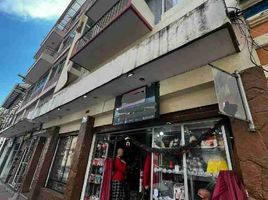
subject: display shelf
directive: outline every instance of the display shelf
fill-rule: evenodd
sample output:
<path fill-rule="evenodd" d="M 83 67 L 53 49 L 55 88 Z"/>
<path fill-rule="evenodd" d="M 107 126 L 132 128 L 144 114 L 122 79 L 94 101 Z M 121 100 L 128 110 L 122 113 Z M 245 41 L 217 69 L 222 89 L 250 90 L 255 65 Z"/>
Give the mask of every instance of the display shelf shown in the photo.
<path fill-rule="evenodd" d="M 213 176 L 207 176 L 195 175 L 191 175 L 189 173 L 187 178 L 190 180 L 196 181 L 211 182 L 215 180 L 215 177 Z"/>

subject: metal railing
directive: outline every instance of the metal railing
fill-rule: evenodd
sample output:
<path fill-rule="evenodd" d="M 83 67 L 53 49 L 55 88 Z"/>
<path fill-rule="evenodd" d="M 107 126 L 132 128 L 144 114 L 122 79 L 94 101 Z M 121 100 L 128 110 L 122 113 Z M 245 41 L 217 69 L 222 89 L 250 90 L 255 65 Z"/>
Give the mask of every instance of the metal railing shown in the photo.
<path fill-rule="evenodd" d="M 75 53 L 80 50 L 90 41 L 95 37 L 104 29 L 118 16 L 128 7 L 130 0 L 120 0 L 112 7 L 95 23 L 89 28 L 77 42 L 76 45 L 77 45 Z"/>

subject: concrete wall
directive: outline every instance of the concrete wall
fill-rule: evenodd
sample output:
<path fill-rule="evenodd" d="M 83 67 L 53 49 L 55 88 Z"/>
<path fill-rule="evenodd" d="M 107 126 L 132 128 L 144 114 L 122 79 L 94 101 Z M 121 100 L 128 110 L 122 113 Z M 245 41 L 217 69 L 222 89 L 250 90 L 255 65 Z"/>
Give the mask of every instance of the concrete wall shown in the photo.
<path fill-rule="evenodd" d="M 205 1 L 195 0 L 188 5 L 187 3 L 178 13 L 174 6 L 173 12 L 177 14 L 175 15 L 164 19 L 154 27 L 153 31 L 127 49 L 109 60 L 97 70 L 84 77 L 55 94 L 50 103 L 49 110 L 44 110 L 41 114 L 45 113 L 73 100 L 78 97 L 98 87 L 123 74 L 155 59 L 187 43 L 220 27 L 228 21 L 226 15 L 224 2 L 220 0 L 210 0 L 205 2 L 202 7 L 198 7 Z M 66 75 L 62 75 L 64 80 L 59 80 L 58 85 L 66 82 Z M 191 28 L 195 25 L 195 29 Z"/>
<path fill-rule="evenodd" d="M 214 104 L 217 102 L 213 84 L 212 72 L 209 66 L 204 66 L 199 68 L 167 79 L 160 82 L 160 113 L 163 114 L 170 112 L 178 111 Z M 80 120 L 85 115 L 89 115 L 95 117 L 95 122 L 94 127 L 98 126 L 110 124 L 112 123 L 112 114 L 114 107 L 114 98 L 107 101 L 102 101 L 95 105 L 72 113 L 63 117 L 55 119 L 44 124 L 42 128 L 57 126 L 70 127 L 68 128 L 61 128 L 61 130 L 79 130 L 79 125 L 74 121 Z M 216 61 L 213 64 L 231 73 L 232 73 L 236 70 L 240 71 L 252 66 L 249 56 L 248 50 L 245 48 L 241 52 Z"/>

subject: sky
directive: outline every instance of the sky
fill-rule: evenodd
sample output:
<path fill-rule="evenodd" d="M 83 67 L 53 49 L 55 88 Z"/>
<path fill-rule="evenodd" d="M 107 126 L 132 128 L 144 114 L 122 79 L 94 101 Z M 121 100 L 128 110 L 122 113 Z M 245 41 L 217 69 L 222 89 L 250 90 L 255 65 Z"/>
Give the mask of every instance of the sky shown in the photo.
<path fill-rule="evenodd" d="M 25 75 L 28 69 L 34 62 L 33 56 L 40 46 L 41 43 L 47 34 L 53 26 L 61 13 L 62 13 L 67 6 L 70 0 L 0 0 L 0 106 L 15 84 L 21 82 L 21 78 L 19 78 L 18 74 Z"/>

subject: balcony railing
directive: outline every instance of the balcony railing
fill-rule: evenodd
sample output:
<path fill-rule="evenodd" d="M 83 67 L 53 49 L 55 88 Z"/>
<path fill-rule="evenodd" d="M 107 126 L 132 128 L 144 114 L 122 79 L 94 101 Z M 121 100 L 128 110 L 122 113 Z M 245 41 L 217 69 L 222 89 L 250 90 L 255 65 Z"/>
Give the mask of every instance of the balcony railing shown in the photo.
<path fill-rule="evenodd" d="M 90 29 L 86 31 L 82 37 L 77 41 L 76 52 L 80 50 L 91 40 L 96 36 L 106 27 L 118 16 L 129 6 L 130 0 L 119 0 L 116 4 L 103 15 L 97 22 L 92 25 Z"/>

